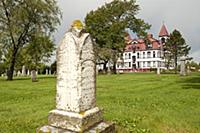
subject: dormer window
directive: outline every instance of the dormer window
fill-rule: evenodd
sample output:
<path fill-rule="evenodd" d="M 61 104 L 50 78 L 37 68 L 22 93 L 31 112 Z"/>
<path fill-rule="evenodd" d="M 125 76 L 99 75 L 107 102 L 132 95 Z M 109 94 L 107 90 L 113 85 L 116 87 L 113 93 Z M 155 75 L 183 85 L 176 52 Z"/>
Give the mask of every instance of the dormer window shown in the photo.
<path fill-rule="evenodd" d="M 150 42 L 147 46 L 148 48 L 152 48 L 152 44 Z"/>
<path fill-rule="evenodd" d="M 137 44 L 138 42 L 137 41 L 133 41 L 132 44 Z"/>
<path fill-rule="evenodd" d="M 161 41 L 162 44 L 166 42 L 165 38 L 163 37 L 162 36 Z"/>

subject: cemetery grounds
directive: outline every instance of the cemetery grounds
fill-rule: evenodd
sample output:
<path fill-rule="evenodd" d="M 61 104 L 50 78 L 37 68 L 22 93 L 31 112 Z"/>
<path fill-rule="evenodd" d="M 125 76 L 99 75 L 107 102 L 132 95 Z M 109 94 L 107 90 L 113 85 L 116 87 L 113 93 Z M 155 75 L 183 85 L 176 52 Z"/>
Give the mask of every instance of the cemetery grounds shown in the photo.
<path fill-rule="evenodd" d="M 104 109 L 104 117 L 106 120 L 115 122 L 117 127 L 117 132 L 122 133 L 130 133 L 128 132 L 137 133 L 200 133 L 200 73 L 193 73 L 189 76 L 181 77 L 179 75 L 171 74 L 167 74 L 157 75 L 153 73 L 133 73 L 131 74 L 109 75 L 101 75 L 97 76 L 97 106 Z M 26 77 L 16 78 L 12 81 L 6 81 L 4 78 L 0 78 L 0 133 L 32 133 L 36 131 L 36 128 L 47 123 L 48 112 L 55 108 L 55 96 L 56 92 L 55 88 L 56 78 L 52 76 L 38 76 L 39 82 L 32 83 L 30 79 Z"/>

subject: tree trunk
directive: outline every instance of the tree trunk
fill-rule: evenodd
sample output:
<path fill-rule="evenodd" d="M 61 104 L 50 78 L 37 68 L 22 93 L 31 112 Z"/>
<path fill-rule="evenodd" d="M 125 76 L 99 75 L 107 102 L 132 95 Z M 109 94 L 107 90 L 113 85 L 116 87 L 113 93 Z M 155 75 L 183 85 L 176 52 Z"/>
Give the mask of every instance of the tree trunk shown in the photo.
<path fill-rule="evenodd" d="M 106 74 L 107 72 L 107 65 L 108 61 L 104 61 L 103 68 L 103 73 Z"/>
<path fill-rule="evenodd" d="M 166 67 L 168 71 L 169 69 L 169 60 L 166 61 Z"/>
<path fill-rule="evenodd" d="M 176 55 L 174 60 L 175 62 L 175 74 L 177 74 L 177 56 Z"/>
<path fill-rule="evenodd" d="M 175 56 L 174 54 L 175 58 L 174 56 L 175 66 L 175 74 L 177 74 L 177 63 L 178 51 L 177 52 L 178 48 L 177 50 L 177 45 L 175 45 Z"/>
<path fill-rule="evenodd" d="M 116 61 L 114 61 L 113 64 L 113 74 L 117 74 L 116 65 Z"/>
<path fill-rule="evenodd" d="M 17 50 L 14 50 L 13 55 L 12 53 L 11 63 L 9 68 L 7 72 L 7 80 L 11 80 L 9 81 L 13 80 L 13 74 L 15 65 L 16 59 Z"/>

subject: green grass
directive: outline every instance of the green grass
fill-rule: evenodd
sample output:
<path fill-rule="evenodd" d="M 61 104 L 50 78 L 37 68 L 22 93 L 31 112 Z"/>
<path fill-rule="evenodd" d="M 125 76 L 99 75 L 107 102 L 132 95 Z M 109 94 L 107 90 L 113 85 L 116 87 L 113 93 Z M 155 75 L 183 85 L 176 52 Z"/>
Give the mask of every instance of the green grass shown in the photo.
<path fill-rule="evenodd" d="M 151 133 L 200 133 L 200 73 L 195 73 L 190 76 L 182 77 L 178 75 L 169 75 L 165 74 L 160 76 L 153 74 L 136 73 L 132 74 L 110 75 L 100 75 L 97 79 L 97 106 L 104 108 L 104 118 L 109 121 L 113 121 L 117 123 L 118 132 L 123 133 L 127 132 L 142 133 L 150 132 Z M 47 120 L 48 112 L 55 108 L 55 85 L 56 81 L 54 77 L 39 77 L 39 82 L 32 83 L 30 79 L 26 78 L 19 78 L 13 81 L 7 81 L 0 77 L 0 133 L 33 133 L 39 126 L 47 124 Z"/>

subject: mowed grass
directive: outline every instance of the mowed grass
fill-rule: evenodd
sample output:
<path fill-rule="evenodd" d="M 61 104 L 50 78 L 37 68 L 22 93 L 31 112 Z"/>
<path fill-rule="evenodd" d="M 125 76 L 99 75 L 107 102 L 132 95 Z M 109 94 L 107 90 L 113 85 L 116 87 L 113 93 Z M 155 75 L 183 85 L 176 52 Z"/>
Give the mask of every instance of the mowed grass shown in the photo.
<path fill-rule="evenodd" d="M 103 108 L 104 108 L 104 118 L 109 121 L 113 121 L 116 123 L 118 132 L 121 133 L 131 132 L 136 133 L 200 133 L 200 73 L 195 73 L 189 76 L 181 77 L 178 75 L 169 75 L 165 74 L 161 75 L 157 75 L 152 73 L 131 73 L 133 74 L 109 75 L 101 75 L 97 77 L 97 106 Z M 34 133 L 37 127 L 47 124 L 48 112 L 55 108 L 55 97 L 56 93 L 55 86 L 56 81 L 55 77 L 51 77 L 39 76 L 39 82 L 32 83 L 29 78 L 18 78 L 13 81 L 7 81 L 0 77 L 0 133 Z"/>

